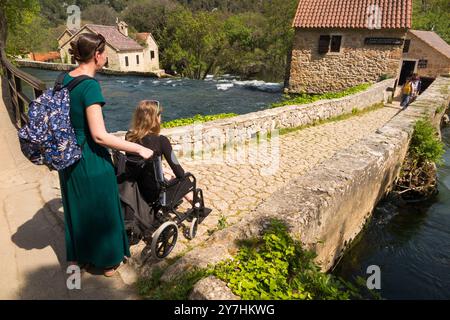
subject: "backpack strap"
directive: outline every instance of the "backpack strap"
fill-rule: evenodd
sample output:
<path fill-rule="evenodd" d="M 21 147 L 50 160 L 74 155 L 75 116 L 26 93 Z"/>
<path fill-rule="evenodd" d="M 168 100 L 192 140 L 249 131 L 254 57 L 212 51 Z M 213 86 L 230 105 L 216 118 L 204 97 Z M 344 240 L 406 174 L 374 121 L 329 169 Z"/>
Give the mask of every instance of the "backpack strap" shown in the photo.
<path fill-rule="evenodd" d="M 60 91 L 63 87 L 63 82 L 66 74 L 68 73 L 64 72 L 61 72 L 63 73 L 59 74 L 55 82 L 54 89 L 54 91 Z"/>
<path fill-rule="evenodd" d="M 64 79 L 67 73 L 68 72 L 62 72 L 57 78 L 55 82 L 54 91 L 59 91 L 63 89 L 63 88 L 67 88 L 70 92 L 71 91 L 81 83 L 86 80 L 87 80 L 91 79 L 96 81 L 96 79 L 92 77 L 85 75 L 79 76 L 70 81 L 66 86 L 63 85 Z"/>
<path fill-rule="evenodd" d="M 66 88 L 70 91 L 71 91 L 81 83 L 84 81 L 89 80 L 95 80 L 96 82 L 96 79 L 86 75 L 82 75 L 75 78 L 67 84 L 67 85 L 63 87 Z"/>

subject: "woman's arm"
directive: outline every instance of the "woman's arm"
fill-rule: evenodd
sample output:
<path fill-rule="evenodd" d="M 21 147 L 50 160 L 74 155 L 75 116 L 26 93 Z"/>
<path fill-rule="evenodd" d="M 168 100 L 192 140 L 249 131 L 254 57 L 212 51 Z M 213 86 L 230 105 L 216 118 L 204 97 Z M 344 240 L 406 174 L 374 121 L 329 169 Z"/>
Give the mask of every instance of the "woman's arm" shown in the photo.
<path fill-rule="evenodd" d="M 102 112 L 100 104 L 94 104 L 86 108 L 86 113 L 89 129 L 91 134 L 94 141 L 102 146 L 117 150 L 136 154 L 140 155 L 143 159 L 148 159 L 153 156 L 153 151 L 145 147 L 138 144 L 126 141 L 111 134 L 107 133 L 105 126 Z"/>
<path fill-rule="evenodd" d="M 176 177 L 178 178 L 182 178 L 186 175 L 183 169 L 179 163 L 174 152 L 171 144 L 168 138 L 164 136 L 160 136 L 161 142 L 162 154 L 163 152 L 164 157 L 168 163 Z"/>

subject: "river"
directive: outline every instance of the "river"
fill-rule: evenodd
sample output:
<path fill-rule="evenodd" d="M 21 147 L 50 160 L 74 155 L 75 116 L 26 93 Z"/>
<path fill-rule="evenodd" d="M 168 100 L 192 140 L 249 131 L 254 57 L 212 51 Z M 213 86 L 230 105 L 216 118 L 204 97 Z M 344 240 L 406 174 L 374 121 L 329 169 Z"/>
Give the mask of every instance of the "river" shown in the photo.
<path fill-rule="evenodd" d="M 164 108 L 163 121 L 169 121 L 174 119 L 191 117 L 197 114 L 208 115 L 222 113 L 229 113 L 244 114 L 265 109 L 271 104 L 280 100 L 282 95 L 282 84 L 276 83 L 268 83 L 261 81 L 241 81 L 231 76 L 225 76 L 216 79 L 210 76 L 205 81 L 185 79 L 167 79 L 145 78 L 133 76 L 115 76 L 98 74 L 96 77 L 100 82 L 107 103 L 103 110 L 107 129 L 112 132 L 128 130 L 132 114 L 139 101 L 144 100 L 159 100 Z M 49 86 L 53 84 L 59 72 L 30 68 L 21 68 L 26 72 L 31 74 L 42 80 Z"/>
<path fill-rule="evenodd" d="M 381 288 L 379 292 L 384 299 L 450 299 L 450 127 L 442 129 L 442 138 L 446 146 L 445 163 L 438 168 L 439 193 L 433 201 L 423 205 L 399 208 L 388 202 L 381 202 L 377 207 L 370 223 L 337 265 L 333 273 L 347 280 L 352 280 L 358 276 L 369 278 L 366 273 L 368 266 L 375 265 L 379 266 L 381 271 Z"/>

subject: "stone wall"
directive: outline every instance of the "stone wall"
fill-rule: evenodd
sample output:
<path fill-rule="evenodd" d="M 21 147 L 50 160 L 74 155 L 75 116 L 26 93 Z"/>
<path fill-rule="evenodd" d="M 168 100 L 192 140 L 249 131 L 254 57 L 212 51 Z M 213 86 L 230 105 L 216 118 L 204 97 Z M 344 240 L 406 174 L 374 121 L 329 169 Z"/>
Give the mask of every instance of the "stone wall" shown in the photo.
<path fill-rule="evenodd" d="M 289 231 L 294 238 L 299 239 L 309 248 L 315 249 L 318 255 L 317 259 L 324 271 L 330 269 L 354 238 L 359 234 L 377 203 L 390 189 L 398 174 L 408 149 L 415 122 L 422 117 L 429 117 L 437 127 L 445 111 L 442 106 L 448 107 L 450 100 L 450 79 L 441 77 L 406 110 L 400 113 L 379 130 L 346 150 L 338 152 L 330 159 L 318 165 L 306 175 L 293 179 L 283 188 L 274 193 L 247 216 L 236 225 L 214 233 L 205 246 L 196 248 L 185 255 L 167 269 L 162 278 L 165 282 L 194 267 L 205 267 L 231 257 L 238 251 L 237 240 L 247 239 L 259 236 L 273 218 L 280 219 L 288 225 Z M 195 287 L 193 298 L 202 299 L 220 296 L 218 292 L 210 293 L 214 289 L 201 283 Z M 224 296 L 229 297 L 230 293 L 224 289 Z"/>
<path fill-rule="evenodd" d="M 375 84 L 367 90 L 353 95 L 337 99 L 318 101 L 314 103 L 302 105 L 295 105 L 276 108 L 250 113 L 230 118 L 217 120 L 198 125 L 185 126 L 162 130 L 162 134 L 170 138 L 177 156 L 181 156 L 202 150 L 212 153 L 216 150 L 222 150 L 224 145 L 233 146 L 252 138 L 258 133 L 263 133 L 277 129 L 297 127 L 344 114 L 351 113 L 353 109 L 362 109 L 387 100 L 392 93 L 387 90 L 394 85 L 394 80 L 389 79 Z M 124 137 L 125 132 L 117 132 L 118 136 Z"/>
<path fill-rule="evenodd" d="M 381 37 L 404 38 L 407 30 L 358 30 L 336 29 L 304 29 L 298 28 L 296 30 L 291 58 L 291 65 L 288 83 L 288 91 L 293 93 L 306 92 L 315 93 L 336 92 L 366 82 L 377 81 L 381 75 L 388 75 L 394 78 L 398 75 L 401 65 L 403 45 L 364 45 L 365 37 Z M 332 52 L 325 54 L 318 54 L 319 40 L 321 35 L 341 35 L 342 39 L 340 52 L 336 53 Z"/>
<path fill-rule="evenodd" d="M 434 78 L 440 75 L 446 75 L 450 74 L 450 58 L 445 56 L 416 36 L 409 32 L 407 38 L 411 40 L 409 52 L 403 54 L 403 60 L 413 60 L 417 62 L 422 59 L 429 61 L 426 68 L 419 68 L 416 62 L 416 67 L 415 71 L 419 76 L 424 77 L 429 77 Z"/>

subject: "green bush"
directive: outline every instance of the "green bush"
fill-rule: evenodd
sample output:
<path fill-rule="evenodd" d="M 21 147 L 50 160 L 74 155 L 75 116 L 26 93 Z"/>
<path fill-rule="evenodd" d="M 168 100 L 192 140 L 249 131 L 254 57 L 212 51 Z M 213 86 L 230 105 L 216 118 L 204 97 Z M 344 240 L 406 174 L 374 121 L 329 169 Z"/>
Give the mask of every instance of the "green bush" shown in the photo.
<path fill-rule="evenodd" d="M 280 107 L 288 105 L 295 105 L 306 104 L 314 102 L 320 100 L 341 98 L 350 95 L 366 90 L 373 84 L 369 83 L 364 83 L 337 93 L 313 94 L 302 93 L 293 97 L 289 95 L 284 95 L 284 100 L 278 103 L 275 103 L 270 106 L 273 108 Z"/>
<path fill-rule="evenodd" d="M 198 114 L 193 117 L 189 118 L 185 118 L 177 119 L 167 122 L 163 123 L 162 126 L 164 128 L 170 128 L 182 126 L 191 125 L 195 123 L 202 123 L 219 119 L 221 119 L 233 117 L 238 115 L 234 113 L 220 113 L 222 114 L 210 115 L 200 115 Z"/>
<path fill-rule="evenodd" d="M 329 274 L 322 273 L 319 266 L 314 261 L 315 253 L 303 250 L 300 242 L 292 239 L 286 228 L 281 222 L 274 220 L 263 236 L 262 240 L 251 241 L 242 247 L 235 258 L 218 264 L 211 271 L 215 276 L 226 282 L 233 292 L 245 300 L 258 300 L 263 299 L 274 300 L 347 299 L 360 296 L 355 287 Z"/>
<path fill-rule="evenodd" d="M 410 151 L 415 159 L 420 163 L 429 162 L 442 163 L 442 158 L 445 152 L 444 148 L 444 144 L 440 140 L 436 130 L 432 124 L 429 120 L 420 120 L 416 122 L 410 146 Z"/>

